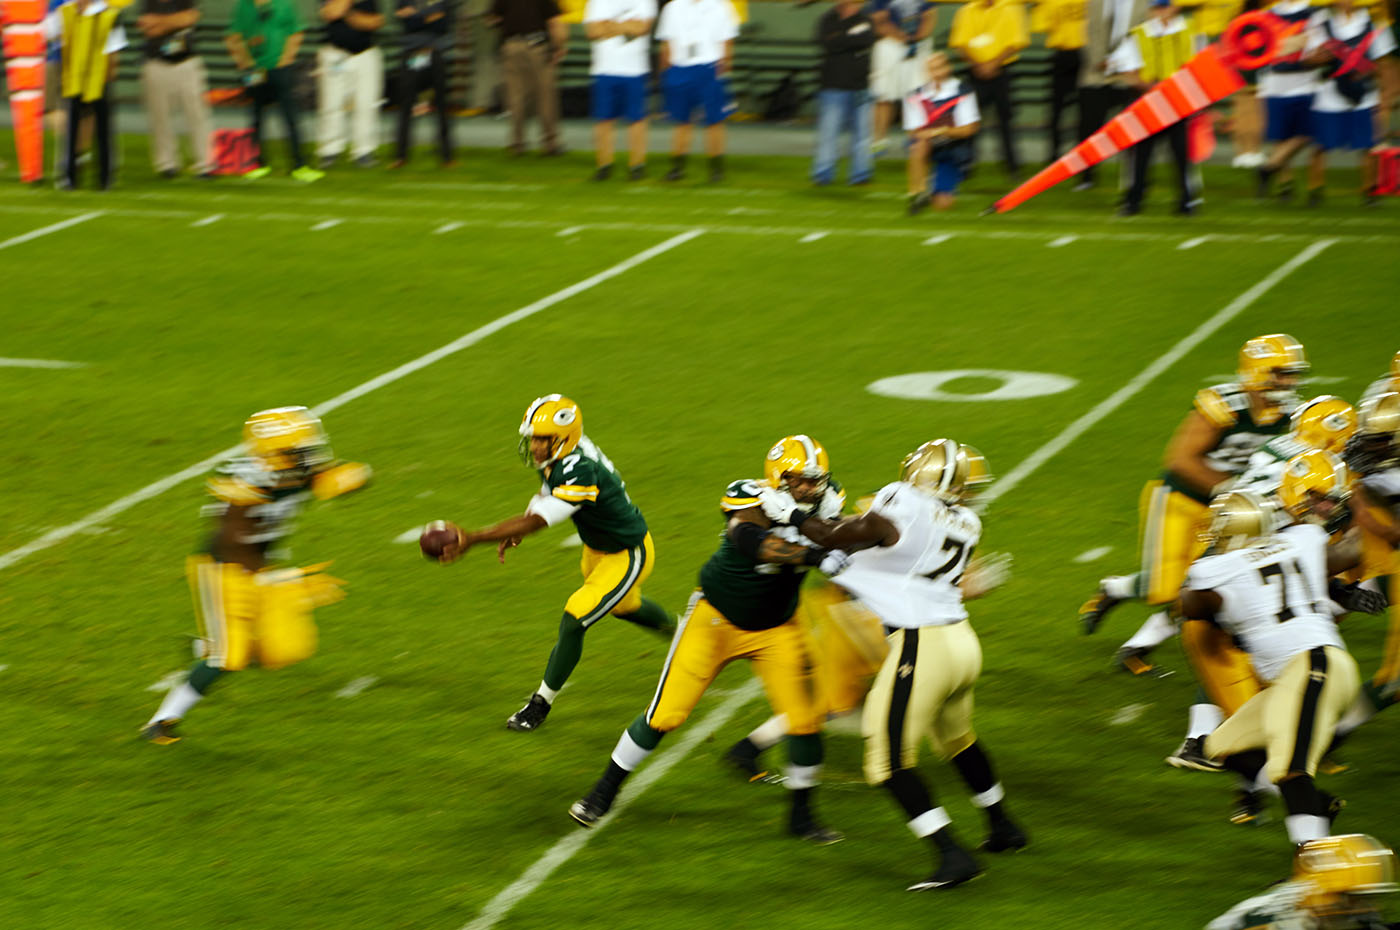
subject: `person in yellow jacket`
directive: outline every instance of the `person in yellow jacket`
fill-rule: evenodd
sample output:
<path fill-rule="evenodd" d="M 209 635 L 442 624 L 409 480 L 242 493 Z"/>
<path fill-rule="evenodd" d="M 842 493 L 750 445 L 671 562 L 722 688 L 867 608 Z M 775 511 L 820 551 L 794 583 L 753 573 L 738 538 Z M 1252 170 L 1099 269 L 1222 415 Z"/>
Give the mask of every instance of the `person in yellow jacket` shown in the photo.
<path fill-rule="evenodd" d="M 1083 66 L 1084 49 L 1088 40 L 1088 0 L 1041 0 L 1034 6 L 1031 18 L 1031 31 L 1045 34 L 1046 47 L 1053 50 L 1051 61 L 1051 89 L 1049 139 L 1050 144 L 1048 161 L 1052 162 L 1062 154 L 1061 137 L 1062 114 L 1077 97 L 1079 79 Z"/>
<path fill-rule="evenodd" d="M 107 89 L 115 77 L 119 52 L 128 45 L 125 30 L 117 20 L 124 3 L 115 4 L 102 0 L 70 0 L 53 9 L 44 20 L 44 31 L 49 40 L 57 42 L 60 49 L 60 91 L 67 117 L 59 187 L 70 189 L 77 187 L 77 127 L 90 113 L 94 123 L 93 143 L 96 150 L 99 188 L 105 190 L 111 187 L 114 165 L 112 148 L 114 139 Z"/>

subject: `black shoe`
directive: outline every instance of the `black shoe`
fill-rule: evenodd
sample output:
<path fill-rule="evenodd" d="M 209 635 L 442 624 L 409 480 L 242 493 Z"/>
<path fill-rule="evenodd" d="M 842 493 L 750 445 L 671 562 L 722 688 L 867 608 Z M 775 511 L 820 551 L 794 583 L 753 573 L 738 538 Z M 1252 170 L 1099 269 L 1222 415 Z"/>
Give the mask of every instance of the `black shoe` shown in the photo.
<path fill-rule="evenodd" d="M 1166 763 L 1174 768 L 1208 772 L 1219 772 L 1224 771 L 1224 766 L 1219 762 L 1206 756 L 1204 752 L 1204 737 L 1188 737 L 1174 753 L 1165 758 Z"/>
<path fill-rule="evenodd" d="M 685 172 L 683 168 L 676 167 L 668 171 L 664 178 L 667 181 L 678 181 L 683 180 L 685 176 Z"/>
<path fill-rule="evenodd" d="M 968 881 L 980 874 L 981 869 L 971 855 L 960 847 L 955 847 L 943 852 L 939 866 L 928 878 L 908 886 L 908 891 L 919 891 L 950 888 Z"/>
<path fill-rule="evenodd" d="M 172 719 L 165 719 L 146 725 L 140 732 L 140 738 L 157 745 L 169 745 L 179 741 L 182 737 L 173 731 L 178 720 Z"/>
<path fill-rule="evenodd" d="M 1084 177 L 1073 185 L 1072 190 L 1076 192 L 1085 192 L 1094 189 L 1096 185 L 1095 180 L 1090 177 Z"/>
<path fill-rule="evenodd" d="M 758 749 L 746 738 L 737 742 L 727 750 L 723 758 L 725 762 L 732 766 L 750 782 L 756 782 L 766 777 L 769 773 L 760 767 Z"/>
<path fill-rule="evenodd" d="M 1191 217 L 1196 216 L 1197 210 L 1193 203 L 1180 203 L 1173 213 L 1178 216 Z"/>
<path fill-rule="evenodd" d="M 1323 188 L 1313 188 L 1308 191 L 1306 202 L 1306 206 L 1310 208 L 1318 207 L 1323 205 L 1325 198 Z"/>
<path fill-rule="evenodd" d="M 825 827 L 814 821 L 804 823 L 791 826 L 789 831 L 792 835 L 818 846 L 827 846 L 843 841 L 845 837 L 841 832 Z"/>
<path fill-rule="evenodd" d="M 1381 202 L 1380 197 L 1376 192 L 1375 186 L 1368 188 L 1362 195 L 1361 206 L 1371 208 L 1380 206 Z"/>
<path fill-rule="evenodd" d="M 1022 829 L 1008 818 L 1003 817 L 992 825 L 987 837 L 979 846 L 980 850 L 994 854 L 1009 851 L 1017 851 L 1024 848 L 1028 845 L 1028 838 Z"/>
<path fill-rule="evenodd" d="M 613 170 L 612 163 L 604 165 L 598 166 L 591 178 L 592 181 L 597 182 L 607 181 L 611 177 Z"/>
<path fill-rule="evenodd" d="M 642 164 L 629 167 L 628 172 L 628 181 L 638 181 L 643 180 L 646 176 L 646 166 Z"/>
<path fill-rule="evenodd" d="M 1270 187 L 1273 176 L 1277 173 L 1278 169 L 1266 165 L 1257 168 L 1257 188 L 1256 192 L 1259 199 L 1267 199 L 1270 195 Z"/>
<path fill-rule="evenodd" d="M 373 154 L 367 154 L 354 158 L 355 165 L 362 168 L 370 168 L 377 167 L 379 163 L 377 157 Z"/>
<path fill-rule="evenodd" d="M 166 169 L 159 172 L 159 175 L 162 179 L 171 180 L 175 179 L 179 174 L 178 170 L 172 169 Z"/>
<path fill-rule="evenodd" d="M 1141 205 L 1125 203 L 1118 208 L 1117 215 L 1120 217 L 1131 217 L 1141 214 Z"/>
<path fill-rule="evenodd" d="M 608 796 L 596 787 L 589 795 L 571 805 L 569 812 L 570 817 L 583 827 L 590 828 L 596 824 L 611 808 L 615 795 Z"/>
<path fill-rule="evenodd" d="M 1264 823 L 1265 799 L 1264 792 L 1241 789 L 1236 794 L 1236 798 L 1229 819 L 1232 824 L 1241 825 L 1258 825 Z"/>
<path fill-rule="evenodd" d="M 551 708 L 551 704 L 536 692 L 524 707 L 509 718 L 507 722 L 508 729 L 519 731 L 532 731 L 538 728 L 543 723 Z"/>
<path fill-rule="evenodd" d="M 566 148 L 562 145 L 555 145 L 541 150 L 541 157 L 562 157 L 566 152 Z"/>
<path fill-rule="evenodd" d="M 1277 191 L 1276 198 L 1281 202 L 1291 202 L 1295 195 L 1295 187 L 1292 180 L 1281 182 Z"/>
<path fill-rule="evenodd" d="M 1115 663 L 1120 669 L 1129 673 L 1136 677 L 1153 678 L 1164 678 L 1171 675 L 1172 671 L 1155 664 L 1149 660 L 1151 650 L 1140 647 L 1125 647 L 1120 648 L 1115 654 Z"/>
<path fill-rule="evenodd" d="M 910 217 L 918 214 L 928 207 L 931 201 L 931 196 L 926 192 L 922 192 L 911 197 L 908 202 L 907 213 Z"/>
<path fill-rule="evenodd" d="M 710 162 L 708 179 L 710 183 L 722 183 L 725 179 L 725 170 L 721 158 L 712 158 Z"/>
<path fill-rule="evenodd" d="M 1097 593 L 1080 607 L 1078 613 L 1085 635 L 1093 634 L 1101 624 L 1109 612 L 1122 601 L 1108 595 L 1101 586 Z"/>

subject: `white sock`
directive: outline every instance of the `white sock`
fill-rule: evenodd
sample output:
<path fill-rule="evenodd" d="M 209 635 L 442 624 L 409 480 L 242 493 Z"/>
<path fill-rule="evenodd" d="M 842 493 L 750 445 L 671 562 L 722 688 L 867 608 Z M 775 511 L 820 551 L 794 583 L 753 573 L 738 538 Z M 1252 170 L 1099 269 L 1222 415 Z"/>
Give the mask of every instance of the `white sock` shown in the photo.
<path fill-rule="evenodd" d="M 787 788 L 795 790 L 815 787 L 819 782 L 819 776 L 821 765 L 804 766 L 791 764 L 786 767 L 784 783 Z"/>
<path fill-rule="evenodd" d="M 1285 825 L 1289 838 L 1295 845 L 1328 836 L 1330 827 L 1326 817 L 1316 815 L 1296 814 L 1291 814 L 1285 817 Z"/>
<path fill-rule="evenodd" d="M 978 793 L 971 796 L 971 803 L 976 807 L 984 809 L 992 806 L 1000 802 L 1004 799 L 1004 789 L 999 781 L 990 788 L 983 792 Z"/>
<path fill-rule="evenodd" d="M 1192 704 L 1189 709 L 1189 715 L 1187 737 L 1190 738 L 1207 736 L 1220 725 L 1224 718 L 1223 712 L 1216 705 L 1209 703 Z"/>
<path fill-rule="evenodd" d="M 1177 627 L 1166 611 L 1158 611 L 1150 616 L 1133 636 L 1128 641 L 1124 643 L 1122 648 L 1154 648 L 1178 633 Z"/>
<path fill-rule="evenodd" d="M 946 827 L 951 823 L 951 819 L 943 807 L 939 807 L 925 812 L 912 820 L 908 821 L 908 825 L 914 835 L 921 838 L 929 836 Z"/>
<path fill-rule="evenodd" d="M 542 681 L 538 688 L 536 693 L 540 694 L 550 706 L 560 690 L 550 688 L 547 684 Z"/>
<path fill-rule="evenodd" d="M 1121 600 L 1136 598 L 1136 575 L 1130 575 L 1126 576 L 1110 576 L 1101 580 L 1100 585 L 1104 592 L 1110 597 Z"/>
<path fill-rule="evenodd" d="M 183 718 L 190 709 L 204 697 L 190 685 L 187 680 L 172 688 L 166 695 L 157 711 L 149 721 L 148 725 L 163 720 L 177 720 Z"/>
<path fill-rule="evenodd" d="M 780 714 L 770 718 L 749 733 L 747 738 L 762 752 L 778 744 L 787 736 L 788 728 L 786 715 Z"/>
<path fill-rule="evenodd" d="M 1357 696 L 1353 703 L 1342 716 L 1336 726 L 1335 731 L 1338 736 L 1343 736 L 1352 732 L 1375 716 L 1377 711 L 1364 689 Z"/>
<path fill-rule="evenodd" d="M 612 760 L 626 771 L 632 771 L 648 757 L 652 750 L 645 749 L 635 742 L 628 732 L 624 731 L 612 754 Z"/>

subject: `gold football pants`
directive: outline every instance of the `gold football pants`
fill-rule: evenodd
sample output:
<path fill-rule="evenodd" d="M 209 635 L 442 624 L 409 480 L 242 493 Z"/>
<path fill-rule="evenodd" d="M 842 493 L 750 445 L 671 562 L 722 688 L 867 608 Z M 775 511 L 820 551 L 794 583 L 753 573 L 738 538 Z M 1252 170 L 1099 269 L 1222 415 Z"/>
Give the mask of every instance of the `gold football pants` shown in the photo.
<path fill-rule="evenodd" d="M 1229 634 L 1210 623 L 1199 620 L 1183 620 L 1180 633 L 1182 645 L 1199 683 L 1210 701 L 1228 717 L 1236 712 L 1262 689 L 1247 653 L 1235 646 Z"/>
<path fill-rule="evenodd" d="M 641 585 L 653 571 L 654 551 L 652 538 L 649 532 L 639 546 L 613 553 L 604 552 L 585 546 L 582 554 L 580 567 L 585 583 L 568 598 L 565 610 L 580 621 L 585 629 L 608 614 L 629 614 L 641 608 Z"/>
<path fill-rule="evenodd" d="M 205 643 L 205 661 L 214 668 L 237 672 L 254 662 L 266 668 L 280 668 L 312 656 L 317 648 L 317 630 L 312 617 L 312 603 L 299 581 L 277 581 L 277 572 L 251 572 L 236 563 L 218 562 L 205 554 L 187 559 L 187 573 L 193 593 L 200 635 Z"/>
<path fill-rule="evenodd" d="M 1209 513 L 1208 506 L 1166 486 L 1161 480 L 1152 480 L 1145 485 L 1140 500 L 1141 537 L 1140 541 L 1141 563 L 1147 604 L 1156 606 L 1169 604 L 1176 600 L 1190 564 L 1204 552 L 1205 546 L 1197 538 Z"/>
<path fill-rule="evenodd" d="M 826 583 L 805 588 L 801 598 L 801 609 L 810 626 L 811 646 L 818 694 L 828 716 L 845 714 L 860 706 L 888 651 L 885 634 L 878 616 L 836 586 Z"/>

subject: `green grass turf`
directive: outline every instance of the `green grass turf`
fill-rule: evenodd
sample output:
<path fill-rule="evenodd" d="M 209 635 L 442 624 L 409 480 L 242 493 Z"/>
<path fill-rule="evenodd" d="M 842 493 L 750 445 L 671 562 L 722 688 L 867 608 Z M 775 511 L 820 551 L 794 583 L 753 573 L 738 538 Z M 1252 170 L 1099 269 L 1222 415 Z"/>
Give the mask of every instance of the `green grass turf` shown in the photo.
<path fill-rule="evenodd" d="M 1319 237 L 1339 238 L 991 507 L 984 548 L 1015 553 L 1016 578 L 972 611 L 986 654 L 977 725 L 1034 845 L 948 896 L 904 893 L 928 862 L 886 797 L 860 784 L 860 739 L 845 730 L 830 735 L 822 812 L 849 842 L 813 850 L 782 837 L 785 793 L 732 780 L 717 756 L 767 713 L 759 699 L 731 719 L 498 923 L 501 928 L 922 927 L 1195 927 L 1287 871 L 1283 828 L 1228 825 L 1231 780 L 1167 769 L 1194 688 L 1174 645 L 1161 653 L 1179 674 L 1153 683 L 1113 673 L 1108 658 L 1144 614 L 1125 607 L 1095 639 L 1080 637 L 1073 613 L 1103 573 L 1132 566 L 1138 492 L 1195 390 L 1231 369 L 1240 342 L 1261 332 L 1288 331 L 1306 342 L 1323 390 L 1354 399 L 1394 352 L 1394 220 L 1339 203 L 1315 211 L 1254 203 L 1239 175 L 1208 171 L 1208 212 L 1186 224 L 1162 215 L 1170 193 L 1159 188 L 1155 216 L 1116 222 L 1108 193 L 1053 192 L 1006 217 L 977 220 L 974 209 L 1000 192 L 994 171 L 981 171 L 955 214 L 910 220 L 899 214 L 899 165 L 886 162 L 872 191 L 806 189 L 801 159 L 732 158 L 730 186 L 587 185 L 588 157 L 510 162 L 494 152 L 468 152 L 459 171 L 337 172 L 318 185 L 155 182 L 130 150 L 123 186 L 107 195 L 0 187 L 0 241 L 87 210 L 105 215 L 5 251 L 4 356 L 82 361 L 78 370 L 0 368 L 8 437 L 0 447 L 0 553 L 234 444 L 241 419 L 263 405 L 320 402 L 690 228 L 705 234 L 325 417 L 338 452 L 377 468 L 370 490 L 309 509 L 292 544 L 299 562 L 332 558 L 351 596 L 320 614 L 321 654 L 290 670 L 233 675 L 189 716 L 185 742 L 160 750 L 133 739 L 159 698 L 147 688 L 185 665 L 192 622 L 181 562 L 203 533 L 194 479 L 6 569 L 0 584 L 0 790 L 6 816 L 0 926 L 35 928 L 459 928 L 573 828 L 564 812 L 601 771 L 620 730 L 649 700 L 666 645 L 613 619 L 589 631 L 584 659 L 542 732 L 522 736 L 501 727 L 538 682 L 579 557 L 560 528 L 531 539 L 500 567 L 489 550 L 442 569 L 393 538 L 434 517 L 480 524 L 518 512 L 535 485 L 513 451 L 519 414 L 536 394 L 563 389 L 582 403 L 589 433 L 616 462 L 651 524 L 659 556 L 647 593 L 679 612 L 720 529 L 715 500 L 730 479 L 755 475 L 773 439 L 806 430 L 828 445 L 837 477 L 858 492 L 889 481 L 900 454 L 938 434 L 975 443 L 1003 475 L 1219 310 Z M 871 395 L 864 386 L 888 375 L 959 368 L 1045 371 L 1077 379 L 1065 393 L 997 403 L 911 401 Z M 1398 839 L 1393 718 L 1384 714 L 1346 747 L 1352 770 L 1323 784 L 1351 801 L 1341 826 Z M 982 829 L 950 767 L 923 765 L 967 841 Z M 1366 673 L 1376 666 L 1384 630 L 1379 619 L 1351 618 L 1345 632 Z M 749 679 L 738 665 L 715 686 L 729 692 Z M 363 675 L 377 680 L 355 698 L 336 693 Z M 1112 553 L 1088 565 L 1072 558 L 1099 545 Z M 722 703 L 712 695 L 692 726 Z"/>

